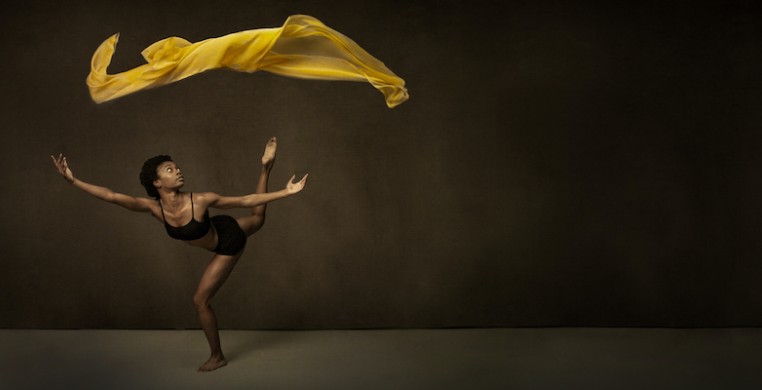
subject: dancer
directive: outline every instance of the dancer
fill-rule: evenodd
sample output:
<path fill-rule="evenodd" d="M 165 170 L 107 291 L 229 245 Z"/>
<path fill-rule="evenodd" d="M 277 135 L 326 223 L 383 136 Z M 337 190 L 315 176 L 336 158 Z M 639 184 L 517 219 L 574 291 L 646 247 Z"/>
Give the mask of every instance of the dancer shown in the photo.
<path fill-rule="evenodd" d="M 243 252 L 248 237 L 260 229 L 265 221 L 266 204 L 300 192 L 306 184 L 307 174 L 295 183 L 293 175 L 284 189 L 267 193 L 268 178 L 275 160 L 278 139 L 274 137 L 267 142 L 261 161 L 262 166 L 255 193 L 237 197 L 229 197 L 210 192 L 187 193 L 180 190 L 185 183 L 181 168 L 166 155 L 155 156 L 145 162 L 140 174 L 140 181 L 152 199 L 133 197 L 115 192 L 110 189 L 85 182 L 75 177 L 68 165 L 66 157 L 60 154 L 57 158 L 51 155 L 54 165 L 62 176 L 72 185 L 100 199 L 136 212 L 148 212 L 164 225 L 168 234 L 173 238 L 182 240 L 191 245 L 206 249 L 215 253 L 203 274 L 193 298 L 200 322 L 211 350 L 211 357 L 197 369 L 201 372 L 214 370 L 227 364 L 221 348 L 216 316 L 210 304 L 211 300 L 227 278 Z M 209 207 L 222 209 L 239 208 L 251 208 L 251 215 L 236 218 L 226 215 L 209 216 Z"/>

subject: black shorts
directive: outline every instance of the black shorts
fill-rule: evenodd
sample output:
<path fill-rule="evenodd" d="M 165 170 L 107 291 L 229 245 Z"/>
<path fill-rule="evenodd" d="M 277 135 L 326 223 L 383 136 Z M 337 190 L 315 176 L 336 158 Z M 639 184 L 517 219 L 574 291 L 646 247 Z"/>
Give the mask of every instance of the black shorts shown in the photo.
<path fill-rule="evenodd" d="M 246 246 L 247 236 L 234 218 L 228 215 L 217 215 L 212 217 L 211 218 L 211 222 L 217 232 L 218 240 L 218 245 L 213 251 L 216 253 L 226 255 L 234 255 L 240 252 Z"/>

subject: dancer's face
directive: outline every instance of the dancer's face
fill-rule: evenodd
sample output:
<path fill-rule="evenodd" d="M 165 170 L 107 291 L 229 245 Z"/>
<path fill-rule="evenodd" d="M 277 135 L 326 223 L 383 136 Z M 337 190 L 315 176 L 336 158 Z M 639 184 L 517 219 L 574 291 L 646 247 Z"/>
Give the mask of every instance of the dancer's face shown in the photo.
<path fill-rule="evenodd" d="M 154 182 L 154 186 L 158 188 L 163 188 L 172 190 L 181 188 L 184 183 L 183 175 L 179 167 L 173 161 L 168 161 L 161 164 L 157 167 L 157 178 Z"/>

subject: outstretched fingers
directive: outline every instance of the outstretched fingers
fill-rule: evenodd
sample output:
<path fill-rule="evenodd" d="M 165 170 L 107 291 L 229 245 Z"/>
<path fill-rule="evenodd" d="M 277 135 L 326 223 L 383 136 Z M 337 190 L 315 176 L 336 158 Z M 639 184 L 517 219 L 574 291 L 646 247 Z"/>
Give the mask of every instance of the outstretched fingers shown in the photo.
<path fill-rule="evenodd" d="M 69 169 L 67 160 L 65 156 L 61 153 L 57 158 L 52 155 L 50 156 L 53 161 L 53 163 L 58 171 L 67 181 L 72 182 L 74 179 L 70 169 Z"/>
<path fill-rule="evenodd" d="M 57 170 L 61 171 L 61 170 L 63 166 L 63 160 L 64 158 L 62 154 L 58 154 L 60 155 L 56 158 L 55 156 L 51 155 L 50 156 L 53 162 L 53 163 L 57 169 Z"/>
<path fill-rule="evenodd" d="M 287 185 L 287 189 L 292 193 L 295 193 L 300 191 L 305 187 L 308 174 L 305 174 L 299 181 L 295 182 L 294 181 L 296 175 L 293 175 L 290 179 Z"/>

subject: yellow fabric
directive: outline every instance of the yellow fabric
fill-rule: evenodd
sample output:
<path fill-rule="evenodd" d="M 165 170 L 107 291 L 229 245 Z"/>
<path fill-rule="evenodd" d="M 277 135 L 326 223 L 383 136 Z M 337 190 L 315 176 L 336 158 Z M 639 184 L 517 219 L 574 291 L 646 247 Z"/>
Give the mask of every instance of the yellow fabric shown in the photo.
<path fill-rule="evenodd" d="M 288 18 L 282 27 L 250 30 L 192 43 L 180 37 L 166 38 L 151 45 L 141 52 L 147 63 L 127 71 L 111 75 L 106 72 L 111 61 L 119 35 L 115 34 L 101 44 L 92 57 L 91 71 L 86 81 L 92 98 L 97 104 L 115 99 L 138 91 L 168 84 L 211 69 L 224 68 L 245 72 L 266 71 L 285 76 L 310 79 L 333 80 L 366 81 L 383 93 L 388 107 L 393 108 L 409 98 L 405 82 L 349 38 L 328 27 L 315 18 L 304 15 L 295 15 Z"/>

